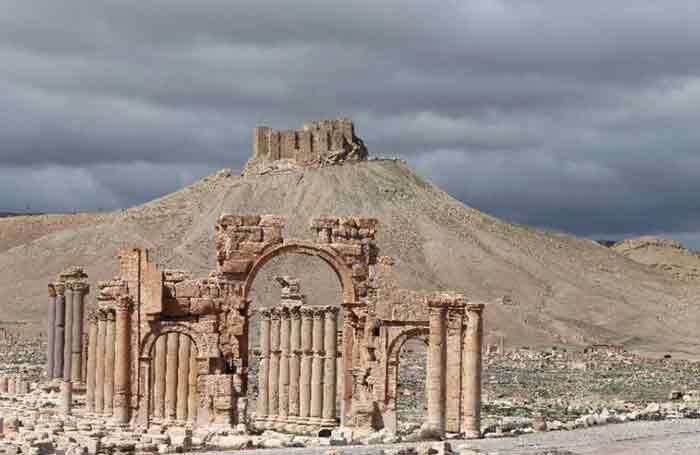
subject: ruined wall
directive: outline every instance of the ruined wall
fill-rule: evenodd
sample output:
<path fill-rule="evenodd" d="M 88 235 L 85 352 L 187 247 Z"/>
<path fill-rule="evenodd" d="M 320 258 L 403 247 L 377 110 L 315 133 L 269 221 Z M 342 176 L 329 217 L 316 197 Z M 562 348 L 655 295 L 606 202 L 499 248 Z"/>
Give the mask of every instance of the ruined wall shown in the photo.
<path fill-rule="evenodd" d="M 362 140 L 355 135 L 353 122 L 349 119 L 337 119 L 315 122 L 306 124 L 302 129 L 279 131 L 263 126 L 255 128 L 253 134 L 253 155 L 244 168 L 242 175 L 255 174 L 260 174 L 299 167 L 320 166 L 328 164 L 335 164 L 347 161 L 359 161 L 367 158 L 367 150 Z"/>

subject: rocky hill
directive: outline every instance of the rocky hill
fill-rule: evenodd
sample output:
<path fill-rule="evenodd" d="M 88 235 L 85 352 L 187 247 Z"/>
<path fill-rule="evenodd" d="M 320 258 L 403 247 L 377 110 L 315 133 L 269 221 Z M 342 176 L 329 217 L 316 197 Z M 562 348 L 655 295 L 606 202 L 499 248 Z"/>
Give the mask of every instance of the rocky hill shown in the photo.
<path fill-rule="evenodd" d="M 457 289 L 475 299 L 491 303 L 487 311 L 487 341 L 492 342 L 504 335 L 506 345 L 582 345 L 601 342 L 618 343 L 640 351 L 697 354 L 700 350 L 697 328 L 700 324 L 700 310 L 696 304 L 697 284 L 681 281 L 630 259 L 591 240 L 510 224 L 462 204 L 425 180 L 402 161 L 368 160 L 315 168 L 295 168 L 265 175 L 234 176 L 223 170 L 177 192 L 136 207 L 111 213 L 15 217 L 0 219 L 0 309 L 3 320 L 31 319 L 41 321 L 45 318 L 46 286 L 60 271 L 73 264 L 84 265 L 92 282 L 113 277 L 117 270 L 116 256 L 120 247 L 138 245 L 154 249 L 161 264 L 205 274 L 214 268 L 214 224 L 221 213 L 268 213 L 287 218 L 286 238 L 310 238 L 309 218 L 327 215 L 356 215 L 380 219 L 378 242 L 382 254 L 395 258 L 395 281 L 406 289 Z M 277 284 L 268 278 L 281 271 L 299 277 L 311 303 L 328 303 L 339 299 L 339 286 L 329 269 L 309 259 L 292 257 L 271 264 L 255 285 L 259 304 L 272 301 Z"/>
<path fill-rule="evenodd" d="M 650 267 L 682 281 L 697 280 L 700 276 L 700 253 L 689 250 L 678 241 L 650 236 L 643 236 L 623 240 L 614 244 L 612 248 L 619 253 L 635 261 Z"/>

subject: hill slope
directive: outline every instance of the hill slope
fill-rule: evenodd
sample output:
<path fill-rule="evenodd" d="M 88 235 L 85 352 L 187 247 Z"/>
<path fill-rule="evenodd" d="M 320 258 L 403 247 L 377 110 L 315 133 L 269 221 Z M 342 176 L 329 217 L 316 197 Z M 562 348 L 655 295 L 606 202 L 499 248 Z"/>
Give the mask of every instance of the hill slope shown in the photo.
<path fill-rule="evenodd" d="M 376 160 L 315 169 L 299 169 L 280 174 L 234 177 L 223 171 L 170 195 L 127 210 L 104 214 L 48 215 L 0 219 L 0 308 L 7 319 L 45 319 L 46 284 L 62 269 L 75 263 L 85 266 L 92 282 L 114 276 L 117 270 L 116 254 L 121 245 L 139 245 L 155 249 L 160 263 L 205 274 L 214 267 L 214 225 L 220 213 L 268 213 L 286 217 L 285 238 L 309 238 L 308 220 L 317 215 L 351 215 L 377 217 L 381 223 L 377 240 L 382 254 L 395 258 L 395 278 L 402 288 L 459 289 L 474 299 L 492 302 L 487 311 L 487 334 L 490 341 L 503 334 L 510 345 L 583 344 L 594 342 L 623 343 L 630 348 L 644 351 L 700 353 L 696 329 L 700 324 L 700 312 L 693 302 L 697 287 L 691 283 L 682 283 L 592 241 L 511 224 L 469 208 L 421 178 L 403 162 Z M 298 277 L 314 268 L 302 262 L 292 268 Z M 317 299 L 329 298 L 336 291 L 312 290 Z M 308 280 L 310 287 L 318 287 L 321 280 Z"/>

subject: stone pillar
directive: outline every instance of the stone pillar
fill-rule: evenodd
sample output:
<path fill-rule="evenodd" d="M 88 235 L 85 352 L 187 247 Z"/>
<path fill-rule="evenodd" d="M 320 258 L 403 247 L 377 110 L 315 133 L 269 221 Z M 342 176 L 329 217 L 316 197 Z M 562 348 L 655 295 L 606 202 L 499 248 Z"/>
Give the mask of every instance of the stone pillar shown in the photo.
<path fill-rule="evenodd" d="M 337 365 L 337 323 L 338 307 L 328 307 L 325 312 L 324 325 L 324 344 L 325 356 L 323 382 L 323 409 L 322 416 L 324 424 L 335 425 L 336 419 Z"/>
<path fill-rule="evenodd" d="M 72 359 L 73 315 L 73 298 L 74 300 L 73 283 L 68 282 L 65 286 L 65 308 L 64 331 L 63 369 L 62 376 L 64 381 L 71 381 Z"/>
<path fill-rule="evenodd" d="M 283 308 L 280 308 L 280 346 L 279 389 L 279 410 L 278 414 L 280 422 L 287 422 L 289 407 L 289 374 L 290 340 L 290 316 L 288 308 Z"/>
<path fill-rule="evenodd" d="M 462 373 L 464 312 L 464 302 L 455 301 L 448 307 L 446 317 L 446 361 L 445 365 L 447 373 L 446 375 L 445 406 L 445 429 L 446 433 L 461 433 L 461 419 L 462 411 L 461 407 L 462 387 Z"/>
<path fill-rule="evenodd" d="M 87 363 L 89 347 L 89 326 L 88 329 L 88 333 L 83 333 L 83 340 L 82 344 L 83 348 L 82 356 L 82 360 L 81 362 L 83 366 L 81 373 L 81 382 L 86 384 L 87 380 Z"/>
<path fill-rule="evenodd" d="M 269 379 L 270 345 L 270 310 L 263 310 L 259 312 L 260 318 L 260 361 L 258 369 L 258 396 L 256 402 L 256 419 L 262 421 L 266 419 L 268 415 L 269 401 L 268 389 Z"/>
<path fill-rule="evenodd" d="M 54 286 L 57 293 L 55 307 L 56 312 L 55 317 L 54 351 L 54 361 L 53 378 L 63 378 L 63 357 L 65 330 L 64 326 L 65 314 L 65 287 L 63 283 L 58 283 Z"/>
<path fill-rule="evenodd" d="M 76 282 L 72 284 L 73 295 L 72 302 L 72 326 L 71 365 L 71 381 L 75 384 L 80 383 L 82 378 L 83 329 L 84 299 L 89 291 L 89 287 L 86 283 L 80 282 Z"/>
<path fill-rule="evenodd" d="M 270 346 L 270 363 L 268 396 L 269 404 L 269 414 L 271 422 L 276 420 L 279 413 L 279 377 L 280 355 L 280 314 L 278 310 L 274 308 L 271 311 Z"/>
<path fill-rule="evenodd" d="M 312 347 L 314 353 L 312 365 L 311 384 L 311 400 L 310 415 L 313 422 L 320 423 L 323 409 L 323 385 L 324 363 L 324 332 L 325 328 L 324 313 L 323 309 L 315 308 L 313 316 L 313 324 Z"/>
<path fill-rule="evenodd" d="M 98 328 L 96 315 L 93 313 L 88 316 L 89 325 L 88 334 L 87 374 L 86 381 L 86 408 L 87 412 L 95 412 L 95 392 L 96 386 L 97 346 Z"/>
<path fill-rule="evenodd" d="M 198 376 L 197 347 L 192 341 L 190 344 L 189 369 L 188 384 L 189 388 L 188 397 L 188 420 L 193 422 L 196 420 L 198 405 L 198 399 L 197 386 Z"/>
<path fill-rule="evenodd" d="M 130 344 L 131 338 L 131 310 L 132 306 L 130 297 L 119 297 L 115 307 L 115 367 L 114 382 L 113 413 L 114 421 L 119 424 L 126 424 L 130 422 L 131 394 L 131 364 L 130 360 L 131 354 Z"/>
<path fill-rule="evenodd" d="M 56 330 L 56 291 L 53 284 L 49 284 L 48 289 L 48 306 L 47 343 L 47 366 L 46 373 L 49 380 L 53 379 L 54 367 L 54 342 Z"/>
<path fill-rule="evenodd" d="M 345 303 L 343 306 L 343 343 L 342 358 L 343 372 L 341 422 L 341 426 L 349 426 L 352 413 L 353 380 L 352 371 L 353 367 L 354 335 L 354 325 L 357 319 L 352 308 L 351 304 Z"/>
<path fill-rule="evenodd" d="M 299 397 L 300 395 L 299 386 L 301 359 L 301 314 L 299 306 L 290 308 L 291 329 L 290 342 L 289 377 L 289 409 L 290 421 L 296 422 L 299 416 Z"/>
<path fill-rule="evenodd" d="M 429 302 L 429 346 L 427 375 L 428 403 L 427 421 L 424 428 L 433 436 L 444 437 L 445 427 L 445 392 L 446 328 L 446 307 L 440 304 L 433 304 Z"/>
<path fill-rule="evenodd" d="M 190 360 L 189 360 L 191 341 L 189 337 L 185 335 L 181 335 L 179 340 L 178 363 L 177 392 L 176 416 L 178 421 L 185 421 L 187 420 L 189 393 L 189 370 Z"/>
<path fill-rule="evenodd" d="M 108 416 L 112 416 L 113 412 L 114 396 L 115 362 L 115 338 L 116 333 L 115 326 L 115 316 L 114 311 L 107 311 L 104 363 L 105 361 L 104 374 L 104 402 L 103 415 Z"/>
<path fill-rule="evenodd" d="M 309 423 L 311 398 L 311 378 L 312 370 L 313 348 L 312 337 L 313 339 L 313 312 L 312 308 L 306 307 L 301 307 L 301 361 L 299 387 L 299 421 Z"/>
<path fill-rule="evenodd" d="M 8 379 L 7 375 L 2 374 L 4 375 L 0 375 L 0 393 L 8 393 Z"/>
<path fill-rule="evenodd" d="M 482 366 L 482 349 L 483 327 L 482 315 L 484 304 L 468 304 L 466 308 L 468 319 L 468 323 L 464 342 L 463 387 L 463 433 L 466 438 L 481 438 L 480 414 L 481 408 L 481 396 L 482 386 L 481 382 Z"/>
<path fill-rule="evenodd" d="M 165 418 L 173 421 L 176 417 L 177 391 L 178 369 L 179 333 L 167 333 L 166 356 L 165 409 Z"/>
<path fill-rule="evenodd" d="M 105 311 L 100 310 L 97 313 L 97 345 L 95 359 L 96 364 L 95 371 L 95 413 L 101 414 L 104 410 L 105 369 L 105 348 L 107 321 L 107 315 Z"/>
<path fill-rule="evenodd" d="M 64 416 L 68 416 L 71 415 L 72 399 L 72 384 L 70 381 L 62 380 L 60 384 L 61 402 L 61 411 Z"/>
<path fill-rule="evenodd" d="M 163 419 L 165 416 L 165 402 L 166 380 L 167 343 L 167 335 L 160 335 L 157 339 L 153 348 L 152 361 L 154 365 L 153 372 L 153 416 L 158 419 Z"/>

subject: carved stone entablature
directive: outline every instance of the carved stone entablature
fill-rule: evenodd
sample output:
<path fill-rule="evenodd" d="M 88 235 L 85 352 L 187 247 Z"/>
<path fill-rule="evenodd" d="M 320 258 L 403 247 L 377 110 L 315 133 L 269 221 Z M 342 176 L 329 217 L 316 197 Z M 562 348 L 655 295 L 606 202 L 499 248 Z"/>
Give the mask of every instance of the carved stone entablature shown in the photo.
<path fill-rule="evenodd" d="M 127 294 L 127 287 L 126 282 L 120 279 L 112 279 L 114 280 L 102 281 L 97 283 L 98 292 L 97 297 L 98 302 L 109 302 L 116 301 L 121 296 Z"/>
<path fill-rule="evenodd" d="M 218 271 L 232 279 L 242 279 L 250 270 L 256 258 L 262 254 L 266 249 L 283 241 L 282 234 L 284 219 L 270 215 L 257 216 L 222 215 L 217 223 L 217 255 Z"/>
<path fill-rule="evenodd" d="M 83 268 L 79 266 L 73 266 L 64 271 L 59 274 L 58 280 L 63 282 L 72 281 L 85 281 L 89 276 L 85 273 Z"/>

